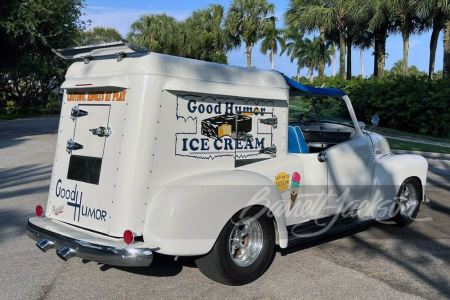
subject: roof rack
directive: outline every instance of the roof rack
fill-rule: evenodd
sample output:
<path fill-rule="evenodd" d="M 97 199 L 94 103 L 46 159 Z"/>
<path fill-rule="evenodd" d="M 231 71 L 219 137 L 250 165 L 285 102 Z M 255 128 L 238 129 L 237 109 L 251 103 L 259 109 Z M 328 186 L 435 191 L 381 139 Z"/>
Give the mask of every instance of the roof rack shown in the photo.
<path fill-rule="evenodd" d="M 80 47 L 60 49 L 52 49 L 52 51 L 60 57 L 67 60 L 72 59 L 84 59 L 85 63 L 87 63 L 95 57 L 118 55 L 118 61 L 120 61 L 129 54 L 144 54 L 149 53 L 148 49 L 141 47 L 136 46 L 132 44 L 125 40 L 121 40 L 120 42 L 108 43 L 97 45 L 92 45 Z"/>

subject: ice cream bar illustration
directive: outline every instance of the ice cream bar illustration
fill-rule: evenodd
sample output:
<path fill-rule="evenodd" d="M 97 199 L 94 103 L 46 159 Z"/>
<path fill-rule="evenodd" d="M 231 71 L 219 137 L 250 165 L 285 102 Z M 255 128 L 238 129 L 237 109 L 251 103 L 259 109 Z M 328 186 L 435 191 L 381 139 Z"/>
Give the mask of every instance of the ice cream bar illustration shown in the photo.
<path fill-rule="evenodd" d="M 220 138 L 224 136 L 231 136 L 233 132 L 236 132 L 236 115 L 221 115 L 213 117 L 206 119 L 201 122 L 201 134 L 210 138 Z M 249 133 L 252 129 L 252 118 L 248 116 L 238 115 L 237 118 L 237 127 L 240 132 Z"/>
<path fill-rule="evenodd" d="M 298 191 L 300 183 L 301 176 L 300 175 L 298 172 L 294 172 L 292 175 L 291 184 L 291 203 L 290 208 L 292 209 L 293 206 L 298 196 Z"/>

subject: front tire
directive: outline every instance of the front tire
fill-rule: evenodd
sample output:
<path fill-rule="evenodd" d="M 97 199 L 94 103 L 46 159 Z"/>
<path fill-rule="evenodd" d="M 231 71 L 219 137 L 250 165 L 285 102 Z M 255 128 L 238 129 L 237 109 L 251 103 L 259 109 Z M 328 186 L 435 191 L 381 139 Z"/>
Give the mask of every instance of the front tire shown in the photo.
<path fill-rule="evenodd" d="M 196 260 L 196 264 L 204 275 L 217 282 L 229 285 L 241 285 L 249 283 L 260 277 L 265 271 L 273 259 L 275 235 L 274 224 L 271 218 L 267 214 L 267 209 L 256 207 L 251 208 L 237 213 L 230 219 L 222 230 L 211 251 L 206 255 Z"/>
<path fill-rule="evenodd" d="M 420 206 L 422 190 L 421 189 L 421 185 L 419 181 L 413 178 L 405 180 L 398 192 L 396 205 L 395 210 L 395 214 L 393 220 L 400 226 L 406 226 L 411 224 L 415 219 L 418 213 Z"/>

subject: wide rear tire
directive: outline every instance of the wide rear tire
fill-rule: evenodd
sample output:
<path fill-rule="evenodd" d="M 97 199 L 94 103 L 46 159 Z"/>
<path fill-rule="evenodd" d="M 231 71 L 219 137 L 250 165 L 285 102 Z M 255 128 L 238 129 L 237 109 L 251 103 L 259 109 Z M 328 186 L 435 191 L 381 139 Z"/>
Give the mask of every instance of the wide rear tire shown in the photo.
<path fill-rule="evenodd" d="M 267 209 L 258 207 L 254 207 L 237 213 L 230 219 L 222 230 L 211 251 L 206 255 L 196 260 L 196 264 L 203 274 L 213 280 L 220 283 L 230 285 L 241 285 L 249 283 L 260 277 L 265 271 L 270 264 L 273 258 L 275 235 L 274 224 L 271 218 L 267 214 Z"/>

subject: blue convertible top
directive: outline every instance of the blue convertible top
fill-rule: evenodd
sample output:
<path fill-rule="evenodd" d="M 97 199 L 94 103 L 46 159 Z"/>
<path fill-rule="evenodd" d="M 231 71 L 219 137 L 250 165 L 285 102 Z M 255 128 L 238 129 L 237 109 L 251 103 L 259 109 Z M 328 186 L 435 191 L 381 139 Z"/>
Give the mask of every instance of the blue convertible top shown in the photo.
<path fill-rule="evenodd" d="M 332 96 L 343 96 L 347 94 L 341 90 L 333 88 L 318 88 L 304 85 L 297 82 L 289 78 L 283 74 L 287 84 L 290 86 L 291 95 L 296 96 L 309 95 Z"/>

